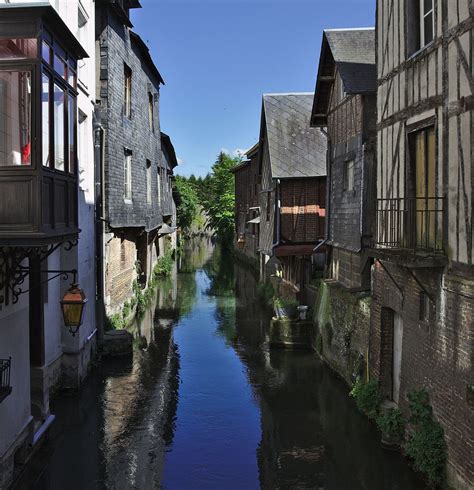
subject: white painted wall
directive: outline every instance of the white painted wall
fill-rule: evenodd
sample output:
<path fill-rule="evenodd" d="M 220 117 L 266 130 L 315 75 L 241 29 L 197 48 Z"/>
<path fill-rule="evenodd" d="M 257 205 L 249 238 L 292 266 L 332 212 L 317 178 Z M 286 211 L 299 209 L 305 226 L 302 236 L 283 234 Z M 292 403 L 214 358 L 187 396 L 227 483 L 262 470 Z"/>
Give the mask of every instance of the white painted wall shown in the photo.
<path fill-rule="evenodd" d="M 92 118 L 95 99 L 95 15 L 93 0 L 50 0 L 50 4 L 56 9 L 71 31 L 77 37 L 88 54 L 90 58 L 78 62 L 78 109 L 83 121 L 78 127 L 79 185 L 79 226 L 82 231 L 78 245 L 69 252 L 59 250 L 49 257 L 47 267 L 51 269 L 79 269 L 78 281 L 89 299 L 86 310 L 84 323 L 78 335 L 73 338 L 64 326 L 59 302 L 69 283 L 56 278 L 48 284 L 48 301 L 45 305 L 45 326 L 46 366 L 50 365 L 60 358 L 64 352 L 80 352 L 95 329 L 95 255 L 94 210 L 94 163 Z M 29 344 L 29 315 L 28 294 L 21 297 L 18 304 L 5 307 L 0 311 L 0 358 L 12 357 L 12 395 L 0 404 L 0 459 L 13 444 L 29 420 L 31 411 Z M 0 0 L 0 4 L 12 3 L 45 4 L 45 0 Z M 88 19 L 83 27 L 78 26 L 80 3 Z"/>

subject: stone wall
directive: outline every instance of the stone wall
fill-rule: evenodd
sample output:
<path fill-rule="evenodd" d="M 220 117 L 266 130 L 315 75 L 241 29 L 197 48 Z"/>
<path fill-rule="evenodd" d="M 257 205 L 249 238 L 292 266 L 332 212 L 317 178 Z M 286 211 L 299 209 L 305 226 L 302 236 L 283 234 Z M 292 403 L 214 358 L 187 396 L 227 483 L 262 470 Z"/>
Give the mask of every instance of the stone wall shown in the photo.
<path fill-rule="evenodd" d="M 370 314 L 371 297 L 365 293 L 351 293 L 334 281 L 329 280 L 321 282 L 315 313 L 315 320 L 317 327 L 317 334 L 314 340 L 314 348 L 323 358 L 348 384 L 352 385 L 357 376 L 364 378 L 366 374 L 366 363 L 369 346 Z"/>
<path fill-rule="evenodd" d="M 443 426 L 448 447 L 448 477 L 455 488 L 471 488 L 474 484 L 474 413 L 472 390 L 474 383 L 473 356 L 474 308 L 474 280 L 448 273 L 438 272 L 434 269 L 416 269 L 415 275 L 435 301 L 428 304 L 428 317 L 420 317 L 420 306 L 424 293 L 415 279 L 403 267 L 383 262 L 401 291 L 397 287 L 378 261 L 373 268 L 373 299 L 371 317 L 370 375 L 379 379 L 381 390 L 390 399 L 393 380 L 391 339 L 393 327 L 390 323 L 390 315 L 400 315 L 403 326 L 403 344 L 401 366 L 399 405 L 402 411 L 408 411 L 407 394 L 423 387 L 428 389 L 435 417 Z"/>

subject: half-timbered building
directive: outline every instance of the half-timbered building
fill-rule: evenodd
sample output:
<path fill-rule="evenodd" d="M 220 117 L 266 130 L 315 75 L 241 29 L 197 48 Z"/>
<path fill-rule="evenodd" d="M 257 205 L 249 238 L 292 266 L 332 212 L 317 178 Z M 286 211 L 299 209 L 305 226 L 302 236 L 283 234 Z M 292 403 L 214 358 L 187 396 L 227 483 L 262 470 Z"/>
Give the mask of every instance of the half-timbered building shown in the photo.
<path fill-rule="evenodd" d="M 370 289 L 370 272 L 371 262 L 368 252 L 374 228 L 375 180 L 376 96 L 375 40 L 375 29 L 340 29 L 324 31 L 311 123 L 316 127 L 328 128 L 328 178 L 327 243 L 330 247 L 330 257 L 329 276 L 347 289 Z"/>
<path fill-rule="evenodd" d="M 378 139 L 376 230 L 374 245 L 373 291 L 370 362 L 372 374 L 379 378 L 382 392 L 403 410 L 407 410 L 407 396 L 413 389 L 428 388 L 435 418 L 443 425 L 448 449 L 448 476 L 451 484 L 458 488 L 472 488 L 474 484 L 473 332 L 474 328 L 473 201 L 474 175 L 474 3 L 470 0 L 377 0 L 377 17 Z"/>
<path fill-rule="evenodd" d="M 265 264 L 274 256 L 282 263 L 283 283 L 287 287 L 288 295 L 298 295 L 302 290 L 303 286 L 309 282 L 315 257 L 321 255 L 322 248 L 316 249 L 324 241 L 325 233 L 326 198 L 326 136 L 320 129 L 310 127 L 311 108 L 314 94 L 309 93 L 269 94 L 263 96 L 259 158 L 261 177 L 260 205 L 261 213 L 259 247 L 261 258 L 261 272 L 265 272 Z"/>
<path fill-rule="evenodd" d="M 259 229 L 261 220 L 260 213 L 260 171 L 258 158 L 259 154 L 259 146 L 257 143 L 246 153 L 247 159 L 232 170 L 235 180 L 235 217 L 236 235 L 235 237 L 237 250 L 243 253 L 249 260 L 258 264 Z"/>

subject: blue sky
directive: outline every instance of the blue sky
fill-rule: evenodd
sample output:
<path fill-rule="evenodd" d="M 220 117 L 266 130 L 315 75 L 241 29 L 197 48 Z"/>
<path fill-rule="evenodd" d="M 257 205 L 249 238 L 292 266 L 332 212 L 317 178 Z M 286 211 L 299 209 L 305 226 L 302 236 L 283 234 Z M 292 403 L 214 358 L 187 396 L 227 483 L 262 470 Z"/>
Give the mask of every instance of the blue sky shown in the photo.
<path fill-rule="evenodd" d="M 183 175 L 206 175 L 221 149 L 232 151 L 249 149 L 258 140 L 262 93 L 310 92 L 314 90 L 323 28 L 372 27 L 375 21 L 375 0 L 141 0 L 143 8 L 132 12 L 132 20 L 135 29 L 149 46 L 154 60 L 167 84 L 161 90 L 160 109 L 162 130 L 171 136 L 180 162 L 177 173 Z"/>

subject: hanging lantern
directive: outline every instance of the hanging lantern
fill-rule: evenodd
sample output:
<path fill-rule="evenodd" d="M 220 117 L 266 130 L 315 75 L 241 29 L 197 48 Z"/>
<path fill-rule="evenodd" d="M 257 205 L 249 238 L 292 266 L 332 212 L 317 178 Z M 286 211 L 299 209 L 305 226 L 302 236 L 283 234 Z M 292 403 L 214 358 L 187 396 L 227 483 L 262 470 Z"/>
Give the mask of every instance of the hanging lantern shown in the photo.
<path fill-rule="evenodd" d="M 65 326 L 69 328 L 69 330 L 74 337 L 82 323 L 84 311 L 87 300 L 85 294 L 76 282 L 70 285 L 71 286 L 66 292 L 61 302 L 61 307 L 63 315 Z"/>

